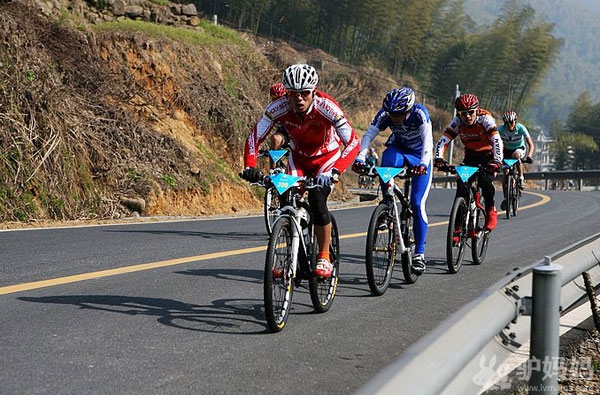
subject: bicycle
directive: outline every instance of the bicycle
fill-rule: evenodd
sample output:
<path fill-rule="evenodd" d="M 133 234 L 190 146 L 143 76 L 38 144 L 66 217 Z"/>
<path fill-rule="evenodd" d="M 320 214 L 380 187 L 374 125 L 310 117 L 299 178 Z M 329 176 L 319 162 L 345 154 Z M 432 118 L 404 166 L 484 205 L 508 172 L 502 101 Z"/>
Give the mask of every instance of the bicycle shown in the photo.
<path fill-rule="evenodd" d="M 277 217 L 280 215 L 281 203 L 275 189 L 272 185 L 267 186 L 262 183 L 258 183 L 254 184 L 265 188 L 265 192 L 263 200 L 263 211 L 266 229 L 269 236 L 271 234 L 273 225 Z M 282 160 L 288 154 L 288 150 L 282 149 L 284 150 L 260 150 L 258 157 L 264 157 L 268 156 L 270 159 L 272 164 L 268 175 L 273 175 L 285 172 L 285 165 Z"/>
<path fill-rule="evenodd" d="M 310 207 L 305 193 L 308 189 L 319 187 L 314 178 L 300 177 L 280 173 L 265 177 L 264 183 L 273 185 L 281 201 L 287 202 L 280 210 L 280 214 L 273 226 L 269 241 L 265 262 L 264 281 L 264 302 L 266 319 L 269 329 L 273 332 L 280 332 L 286 325 L 291 308 L 294 289 L 301 285 L 302 280 L 308 280 L 311 301 L 316 311 L 322 313 L 328 311 L 335 299 L 339 270 L 339 235 L 337 225 L 333 214 L 331 218 L 332 230 L 331 229 L 330 261 L 334 266 L 331 278 L 318 278 L 315 273 L 318 249 Z M 284 193 L 286 198 L 281 197 Z"/>
<path fill-rule="evenodd" d="M 372 188 L 375 186 L 374 177 L 373 171 L 374 167 L 370 167 L 368 172 L 363 173 L 359 174 L 358 179 L 358 187 L 361 188 Z"/>
<path fill-rule="evenodd" d="M 488 247 L 490 232 L 484 228 L 487 217 L 485 206 L 478 182 L 478 173 L 484 169 L 480 167 L 464 166 L 454 166 L 446 164 L 437 169 L 457 175 L 457 191 L 452 206 L 448 223 L 446 242 L 446 260 L 449 271 L 454 274 L 458 272 L 462 264 L 468 241 L 470 241 L 473 263 L 480 266 L 484 261 Z"/>
<path fill-rule="evenodd" d="M 506 176 L 506 201 L 505 214 L 507 219 L 510 219 L 511 212 L 513 217 L 517 216 L 519 206 L 522 192 L 518 185 L 517 178 L 517 173 L 515 167 L 518 161 L 517 159 L 504 159 L 504 163 L 509 172 Z"/>
<path fill-rule="evenodd" d="M 412 266 L 412 260 L 415 247 L 413 229 L 413 216 L 409 200 L 412 175 L 407 168 L 381 167 L 374 167 L 375 171 L 381 180 L 389 185 L 387 194 L 372 213 L 368 228 L 365 254 L 366 260 L 366 271 L 369 288 L 374 295 L 383 295 L 390 285 L 397 255 L 400 254 L 404 278 L 407 284 L 412 284 L 417 280 L 419 273 L 414 272 Z M 402 190 L 394 181 L 396 177 L 404 179 L 404 186 Z M 400 202 L 400 210 L 397 209 Z"/>

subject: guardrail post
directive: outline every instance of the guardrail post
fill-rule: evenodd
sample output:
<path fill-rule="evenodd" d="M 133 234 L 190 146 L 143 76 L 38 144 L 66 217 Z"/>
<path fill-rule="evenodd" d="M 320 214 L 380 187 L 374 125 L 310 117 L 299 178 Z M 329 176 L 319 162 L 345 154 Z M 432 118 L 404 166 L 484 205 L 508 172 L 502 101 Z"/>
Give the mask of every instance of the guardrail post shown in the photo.
<path fill-rule="evenodd" d="M 531 374 L 529 381 L 529 394 L 558 394 L 559 358 L 559 342 L 561 275 L 562 265 L 551 264 L 551 258 L 547 256 L 544 263 L 533 268 L 532 297 L 531 344 L 529 364 L 528 368 Z"/>

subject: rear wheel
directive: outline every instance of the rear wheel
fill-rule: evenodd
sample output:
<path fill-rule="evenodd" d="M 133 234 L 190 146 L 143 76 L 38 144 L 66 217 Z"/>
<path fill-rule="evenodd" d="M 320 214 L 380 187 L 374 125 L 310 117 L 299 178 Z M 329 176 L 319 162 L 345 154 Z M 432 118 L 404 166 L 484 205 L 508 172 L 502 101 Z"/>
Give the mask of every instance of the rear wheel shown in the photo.
<path fill-rule="evenodd" d="M 333 266 L 332 276 L 328 278 L 319 278 L 312 274 L 309 280 L 309 289 L 313 306 L 317 312 L 322 313 L 328 311 L 332 304 L 335 297 L 339 272 L 340 252 L 340 245 L 337 224 L 333 215 L 331 215 L 331 239 L 329 252 L 330 256 L 330 261 Z M 312 254 L 311 264 L 316 265 L 316 254 Z M 319 251 L 315 247 L 314 252 Z"/>
<path fill-rule="evenodd" d="M 285 327 L 291 307 L 293 294 L 293 274 L 291 269 L 292 255 L 292 220 L 288 217 L 282 217 L 275 222 L 268 246 L 265 263 L 264 278 L 264 305 L 266 319 L 269 329 L 273 332 L 280 332 Z"/>
<path fill-rule="evenodd" d="M 271 187 L 266 189 L 264 197 L 264 203 L 263 207 L 265 223 L 266 229 L 268 234 L 271 235 L 273 225 L 275 221 L 280 214 L 280 210 L 281 204 L 279 196 L 275 188 Z"/>
<path fill-rule="evenodd" d="M 383 295 L 389 286 L 392 278 L 394 264 L 396 256 L 395 228 L 393 218 L 391 217 L 390 208 L 385 204 L 379 204 L 375 209 L 371 217 L 368 230 L 365 255 L 366 259 L 366 274 L 370 290 L 375 295 Z"/>
<path fill-rule="evenodd" d="M 451 274 L 457 273 L 461 267 L 465 252 L 468 232 L 467 225 L 468 209 L 466 200 L 461 196 L 457 196 L 454 201 L 449 218 L 446 245 L 446 259 L 448 268 Z"/>
<path fill-rule="evenodd" d="M 477 236 L 472 238 L 471 245 L 472 249 L 472 257 L 474 264 L 479 265 L 483 263 L 487 252 L 490 233 L 485 229 L 486 217 L 485 203 L 481 197 L 481 207 L 477 207 L 475 215 L 475 230 Z M 510 211 L 510 206 L 507 206 L 507 212 Z"/>

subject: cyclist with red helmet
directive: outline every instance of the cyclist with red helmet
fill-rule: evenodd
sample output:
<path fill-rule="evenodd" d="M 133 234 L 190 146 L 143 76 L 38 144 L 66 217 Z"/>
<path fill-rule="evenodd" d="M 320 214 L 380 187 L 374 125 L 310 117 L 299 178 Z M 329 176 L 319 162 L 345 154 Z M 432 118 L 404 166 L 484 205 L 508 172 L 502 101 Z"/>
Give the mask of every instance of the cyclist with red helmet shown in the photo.
<path fill-rule="evenodd" d="M 503 157 L 503 144 L 497 129 L 496 121 L 490 112 L 484 109 L 480 108 L 477 96 L 473 94 L 463 94 L 456 98 L 455 103 L 457 114 L 447 127 L 443 134 L 436 144 L 435 159 L 435 166 L 439 168 L 447 164 L 443 157 L 448 144 L 458 136 L 464 145 L 465 153 L 464 164 L 470 166 L 484 166 L 487 171 L 479 173 L 479 182 L 485 202 L 487 215 L 485 227 L 489 232 L 497 226 L 497 212 L 494 201 L 495 191 L 493 180 L 500 168 Z"/>
<path fill-rule="evenodd" d="M 261 118 L 254 126 L 246 141 L 242 177 L 248 181 L 255 182 L 259 180 L 262 174 L 256 167 L 257 157 L 260 145 L 276 128 L 278 124 L 283 125 L 288 134 L 290 154 L 286 171 L 290 175 L 316 177 L 321 188 L 310 189 L 308 193 L 309 204 L 313 209 L 313 220 L 319 248 L 316 271 L 318 277 L 331 277 L 333 267 L 329 258 L 329 249 L 331 238 L 331 219 L 327 204 L 327 199 L 340 174 L 352 163 L 360 148 L 359 141 L 351 125 L 337 102 L 328 95 L 316 89 L 318 82 L 318 74 L 314 68 L 306 64 L 297 64 L 288 67 L 283 74 L 283 83 L 287 91 L 286 95 L 268 104 Z"/>
<path fill-rule="evenodd" d="M 284 149 L 288 147 L 289 142 L 289 138 L 286 131 L 284 127 L 278 124 L 277 130 L 272 134 L 271 138 L 270 149 L 276 150 L 280 149 Z M 286 95 L 286 89 L 282 82 L 278 82 L 273 84 L 270 88 L 270 97 L 272 102 Z"/>
<path fill-rule="evenodd" d="M 504 123 L 498 127 L 498 131 L 503 142 L 504 148 L 503 154 L 505 158 L 517 159 L 516 169 L 518 174 L 518 188 L 524 189 L 524 174 L 522 162 L 529 163 L 533 163 L 534 143 L 526 127 L 522 124 L 518 122 L 518 115 L 513 111 L 506 111 L 502 116 Z M 504 170 L 503 185 L 504 200 L 501 204 L 501 209 L 506 210 L 506 194 L 507 178 L 509 170 L 508 168 Z"/>

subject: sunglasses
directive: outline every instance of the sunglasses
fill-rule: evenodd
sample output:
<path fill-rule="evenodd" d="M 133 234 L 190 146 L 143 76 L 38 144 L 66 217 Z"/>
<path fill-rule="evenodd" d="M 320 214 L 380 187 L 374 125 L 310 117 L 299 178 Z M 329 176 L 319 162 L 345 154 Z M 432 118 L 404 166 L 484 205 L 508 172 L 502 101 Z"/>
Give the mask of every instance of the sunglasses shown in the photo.
<path fill-rule="evenodd" d="M 476 111 L 475 109 L 471 109 L 471 110 L 462 111 L 458 111 L 459 114 L 463 116 L 470 115 L 472 115 L 476 113 Z"/>
<path fill-rule="evenodd" d="M 289 90 L 288 93 L 291 96 L 299 95 L 303 97 L 305 97 L 309 96 L 312 92 L 311 90 L 307 90 L 297 91 Z"/>

